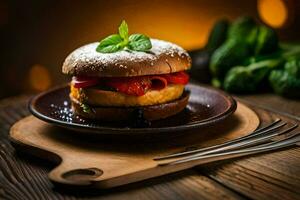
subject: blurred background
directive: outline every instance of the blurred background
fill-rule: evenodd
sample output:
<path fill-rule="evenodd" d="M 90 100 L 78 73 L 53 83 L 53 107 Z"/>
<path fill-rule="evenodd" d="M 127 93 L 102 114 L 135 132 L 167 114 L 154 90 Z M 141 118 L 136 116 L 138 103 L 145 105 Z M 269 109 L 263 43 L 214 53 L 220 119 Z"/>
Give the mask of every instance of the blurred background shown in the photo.
<path fill-rule="evenodd" d="M 66 56 L 74 49 L 90 42 L 98 41 L 107 35 L 115 32 L 122 19 L 127 21 L 131 33 L 137 32 L 145 34 L 151 37 L 167 40 L 178 44 L 191 51 L 200 49 L 206 44 L 209 33 L 215 21 L 221 18 L 232 20 L 242 15 L 248 15 L 254 17 L 258 22 L 266 24 L 275 29 L 282 41 L 295 41 L 300 40 L 300 1 L 294 0 L 248 0 L 244 1 L 236 0 L 182 0 L 178 1 L 172 0 L 142 0 L 113 0 L 83 1 L 66 0 L 62 1 L 54 0 L 29 0 L 25 1 L 9 0 L 0 0 L 0 36 L 1 40 L 0 87 L 0 98 L 16 95 L 39 92 L 61 83 L 67 82 L 69 78 L 61 74 L 61 66 Z"/>

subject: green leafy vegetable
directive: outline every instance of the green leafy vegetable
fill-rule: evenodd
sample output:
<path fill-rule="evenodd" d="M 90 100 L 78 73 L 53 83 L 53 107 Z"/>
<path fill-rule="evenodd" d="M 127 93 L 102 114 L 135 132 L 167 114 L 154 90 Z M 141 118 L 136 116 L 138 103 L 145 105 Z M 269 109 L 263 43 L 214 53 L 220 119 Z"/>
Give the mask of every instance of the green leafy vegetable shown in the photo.
<path fill-rule="evenodd" d="M 99 45 L 98 45 L 96 50 L 99 52 L 104 53 L 110 53 L 118 51 L 121 49 L 122 49 L 122 44 L 121 46 L 123 39 L 119 36 L 121 35 L 113 34 L 115 35 L 111 35 L 102 40 Z"/>
<path fill-rule="evenodd" d="M 242 93 L 253 92 L 257 90 L 259 85 L 266 79 L 268 75 L 271 70 L 278 67 L 282 64 L 282 60 L 280 59 L 269 59 L 271 60 L 266 60 L 256 63 L 251 64 L 248 66 L 237 66 L 232 68 L 227 74 L 224 81 L 224 88 L 226 91 L 238 93 Z"/>
<path fill-rule="evenodd" d="M 272 71 L 269 77 L 270 84 L 274 91 L 276 93 L 280 95 L 285 96 L 291 98 L 300 98 L 300 79 L 298 79 L 290 75 L 287 71 L 281 70 L 275 70 L 273 71 Z"/>
<path fill-rule="evenodd" d="M 270 84 L 274 91 L 277 94 L 291 98 L 300 98 L 300 57 L 289 61 L 285 64 L 284 69 L 272 71 L 269 76 L 269 80 Z"/>
<path fill-rule="evenodd" d="M 125 21 L 124 19 L 118 29 L 119 30 L 119 34 L 122 39 L 127 40 L 128 40 L 128 26 L 126 22 Z"/>
<path fill-rule="evenodd" d="M 220 47 L 214 52 L 211 58 L 210 65 L 210 70 L 213 76 L 222 80 L 229 69 L 234 66 L 241 64 L 250 54 L 250 51 L 248 46 L 246 43 L 240 42 L 238 40 L 230 39 L 232 40 L 228 40 Z"/>
<path fill-rule="evenodd" d="M 285 65 L 285 69 L 288 73 L 289 74 L 293 76 L 298 79 L 300 79 L 300 56 L 299 58 L 295 58 L 288 61 Z"/>
<path fill-rule="evenodd" d="M 277 49 L 277 50 L 269 54 L 263 55 L 257 55 L 249 57 L 243 62 L 243 65 L 247 66 L 247 65 L 251 64 L 265 60 L 274 59 L 282 58 L 284 54 L 284 51 L 281 49 Z"/>
<path fill-rule="evenodd" d="M 252 54 L 253 50 L 253 47 L 255 44 L 258 27 L 253 19 L 249 17 L 242 17 L 235 20 L 229 28 L 228 32 L 228 36 L 225 42 L 217 49 L 216 49 L 212 55 L 210 65 L 210 70 L 214 78 L 218 78 L 221 83 L 226 73 L 234 66 L 243 64 Z"/>
<path fill-rule="evenodd" d="M 221 88 L 222 87 L 222 83 L 219 79 L 215 78 L 212 78 L 211 82 L 212 86 L 213 86 L 217 88 Z"/>
<path fill-rule="evenodd" d="M 209 68 L 212 76 L 211 84 L 216 87 L 223 88 L 229 92 L 242 93 L 254 92 L 262 88 L 266 85 L 270 85 L 276 93 L 284 96 L 300 98 L 300 44 L 280 44 L 276 31 L 266 26 L 257 24 L 253 18 L 247 17 L 241 17 L 234 21 L 229 27 L 227 33 L 224 33 L 225 22 L 217 22 L 209 37 L 208 43 L 205 48 L 211 55 Z"/>
<path fill-rule="evenodd" d="M 228 74 L 225 79 L 224 84 L 224 88 L 226 91 L 242 93 L 245 92 L 251 92 L 255 90 L 257 85 L 257 81 L 255 82 L 252 81 L 256 78 L 255 77 L 253 73 L 252 73 L 243 66 L 236 66 L 229 71 Z"/>
<path fill-rule="evenodd" d="M 254 52 L 255 50 L 255 55 L 262 55 L 272 53 L 278 50 L 278 38 L 276 32 L 272 29 L 265 26 L 260 26 L 258 30 L 258 34 L 257 37 Z"/>
<path fill-rule="evenodd" d="M 102 53 L 111 53 L 119 51 L 125 49 L 125 48 L 130 50 L 139 51 L 147 51 L 152 48 L 152 45 L 149 37 L 146 36 L 141 34 L 134 34 L 129 36 L 128 33 L 128 27 L 127 23 L 123 20 L 118 29 L 119 34 L 114 34 L 107 37 L 100 41 L 99 45 L 97 46 L 96 51 Z"/>
<path fill-rule="evenodd" d="M 205 47 L 205 51 L 206 50 L 210 52 L 212 52 L 214 51 L 223 44 L 226 39 L 227 35 L 228 27 L 229 27 L 229 23 L 227 20 L 223 19 L 216 22 L 212 29 L 208 39 L 207 43 Z"/>
<path fill-rule="evenodd" d="M 129 42 L 128 47 L 129 45 L 129 49 L 137 51 L 144 51 L 150 49 L 152 46 L 150 40 L 147 36 L 140 34 L 134 34 L 129 37 Z"/>
<path fill-rule="evenodd" d="M 254 46 L 255 41 L 257 32 L 257 26 L 253 18 L 252 18 L 248 16 L 243 16 L 245 17 L 241 17 L 234 21 L 230 27 L 228 33 L 228 38 L 230 39 L 239 40 L 240 42 L 244 42 L 251 46 Z"/>
<path fill-rule="evenodd" d="M 82 107 L 83 112 L 87 113 L 91 113 L 92 110 L 91 109 L 87 104 L 82 104 L 84 103 L 80 104 L 81 109 Z"/>

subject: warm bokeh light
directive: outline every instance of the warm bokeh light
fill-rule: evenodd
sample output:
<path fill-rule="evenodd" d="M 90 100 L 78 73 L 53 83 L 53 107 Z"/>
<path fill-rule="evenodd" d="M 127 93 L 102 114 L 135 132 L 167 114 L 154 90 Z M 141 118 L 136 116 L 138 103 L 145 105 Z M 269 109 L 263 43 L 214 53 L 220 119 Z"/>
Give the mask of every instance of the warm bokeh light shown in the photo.
<path fill-rule="evenodd" d="M 45 90 L 49 88 L 51 84 L 51 78 L 49 72 L 46 67 L 42 66 L 43 65 L 36 64 L 31 67 L 29 73 L 29 77 L 30 85 L 34 90 L 41 91 Z"/>
<path fill-rule="evenodd" d="M 66 17 L 59 19 L 59 24 L 54 25 L 62 28 L 56 30 L 55 34 L 63 36 L 54 38 L 62 41 L 48 41 L 52 44 L 63 43 L 65 47 L 72 46 L 73 48 L 85 44 L 83 43 L 98 41 L 108 35 L 116 32 L 118 26 L 123 18 L 127 21 L 131 33 L 142 33 L 152 37 L 170 41 L 176 43 L 189 50 L 198 49 L 205 46 L 209 32 L 215 21 L 221 18 L 226 18 L 233 19 L 241 15 L 246 15 L 249 13 L 255 13 L 256 6 L 255 2 L 250 2 L 246 1 L 237 6 L 233 4 L 223 5 L 220 0 L 213 0 L 209 1 L 199 0 L 182 1 L 168 0 L 161 1 L 153 0 L 145 0 L 141 1 L 135 0 L 130 1 L 97 1 L 92 4 L 75 4 L 73 10 L 80 10 L 80 15 L 74 15 L 73 11 L 61 10 L 62 14 L 56 13 L 58 15 Z M 47 24 L 40 24 L 40 30 L 49 32 L 51 26 L 43 27 Z M 249 9 L 248 13 L 243 10 Z"/>
<path fill-rule="evenodd" d="M 284 1 L 285 0 L 259 0 L 257 5 L 258 7 L 258 11 L 261 18 L 264 22 L 272 27 L 277 28 L 279 28 L 283 26 L 286 22 L 288 18 L 288 8 Z"/>

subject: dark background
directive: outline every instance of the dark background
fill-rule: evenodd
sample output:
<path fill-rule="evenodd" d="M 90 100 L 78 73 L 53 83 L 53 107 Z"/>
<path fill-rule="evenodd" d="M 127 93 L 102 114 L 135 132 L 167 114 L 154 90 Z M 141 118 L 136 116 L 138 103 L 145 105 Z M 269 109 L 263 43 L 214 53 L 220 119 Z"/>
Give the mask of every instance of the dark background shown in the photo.
<path fill-rule="evenodd" d="M 1 44 L 0 81 L 0 98 L 15 95 L 39 92 L 61 83 L 68 81 L 70 77 L 65 77 L 61 72 L 61 66 L 66 56 L 76 48 L 87 43 L 98 41 L 107 35 L 115 32 L 122 19 L 127 21 L 131 33 L 136 32 L 142 33 L 152 37 L 171 41 L 180 45 L 189 50 L 199 49 L 205 45 L 210 30 L 215 21 L 220 18 L 234 19 L 242 15 L 251 15 L 259 21 L 264 22 L 276 28 L 282 40 L 296 41 L 300 39 L 299 20 L 299 1 L 295 0 L 250 0 L 246 1 L 230 0 L 182 0 L 178 1 L 166 0 L 162 1 L 152 0 L 113 0 L 85 1 L 31 0 L 26 1 L 6 0 L 0 0 L 0 38 Z"/>

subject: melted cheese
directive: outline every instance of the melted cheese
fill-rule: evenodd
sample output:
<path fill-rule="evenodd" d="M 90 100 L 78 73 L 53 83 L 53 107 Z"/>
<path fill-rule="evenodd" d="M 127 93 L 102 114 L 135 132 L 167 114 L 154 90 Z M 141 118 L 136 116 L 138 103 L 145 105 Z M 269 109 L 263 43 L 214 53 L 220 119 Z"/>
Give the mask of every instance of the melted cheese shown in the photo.
<path fill-rule="evenodd" d="M 148 91 L 145 95 L 141 96 L 136 96 L 128 95 L 123 93 L 111 91 L 106 91 L 92 88 L 82 89 L 74 88 L 71 84 L 71 91 L 70 96 L 71 96 L 81 102 L 88 103 L 86 104 L 97 106 L 123 106 L 127 107 L 134 106 L 141 106 L 154 105 L 168 102 L 176 99 L 180 97 L 184 90 L 184 85 L 171 84 L 161 90 L 152 90 Z"/>

